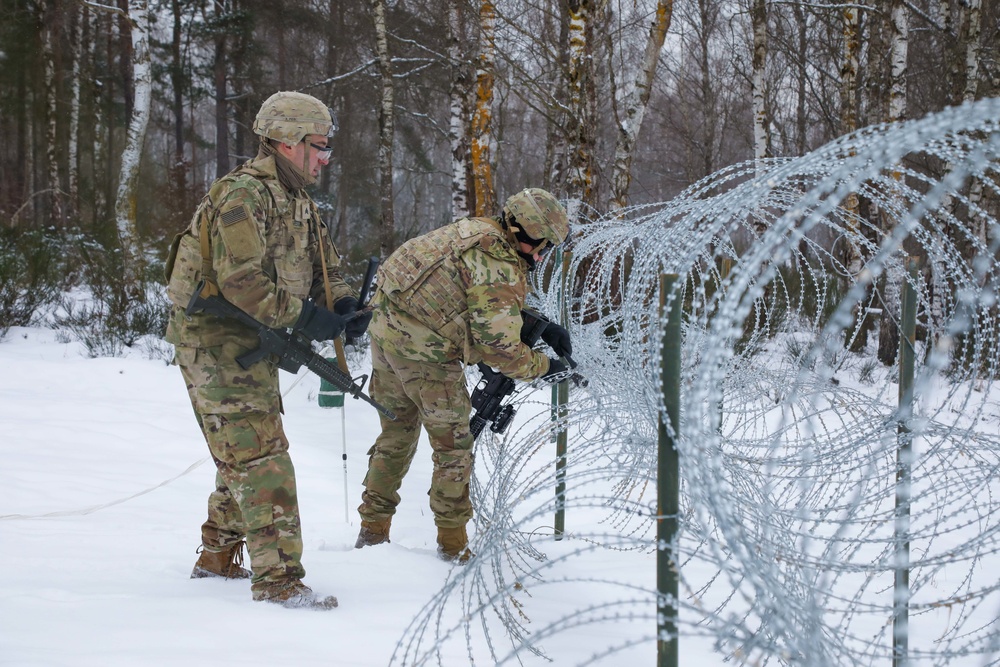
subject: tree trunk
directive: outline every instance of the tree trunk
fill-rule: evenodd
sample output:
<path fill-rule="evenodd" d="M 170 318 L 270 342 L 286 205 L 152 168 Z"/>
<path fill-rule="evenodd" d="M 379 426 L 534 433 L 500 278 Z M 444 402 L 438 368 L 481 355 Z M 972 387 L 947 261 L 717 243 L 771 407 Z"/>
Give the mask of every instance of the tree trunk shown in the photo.
<path fill-rule="evenodd" d="M 381 207 L 379 240 L 381 258 L 386 258 L 396 247 L 394 216 L 393 175 L 394 107 L 394 93 L 392 64 L 388 46 L 388 34 L 385 9 L 385 0 L 372 0 L 373 16 L 375 24 L 376 50 L 381 87 L 381 94 L 378 109 L 378 123 L 379 129 L 378 152 L 379 186 Z"/>
<path fill-rule="evenodd" d="M 58 51 L 62 42 L 62 36 L 60 28 L 62 10 L 58 0 L 51 0 L 45 5 L 43 43 L 44 75 L 44 88 L 46 92 L 46 160 L 47 164 L 45 200 L 48 204 L 45 213 L 48 218 L 46 223 L 63 226 L 62 193 L 59 170 L 59 158 L 61 154 L 59 143 L 58 123 L 59 113 L 57 101 L 60 94 Z"/>
<path fill-rule="evenodd" d="M 753 38 L 752 73 L 753 124 L 754 132 L 754 159 L 758 163 L 768 156 L 768 119 L 766 110 L 765 70 L 767 51 L 767 13 L 766 0 L 753 0 L 751 11 Z"/>
<path fill-rule="evenodd" d="M 613 192 L 610 206 L 613 211 L 625 208 L 628 204 L 628 193 L 631 180 L 631 169 L 636 141 L 642 125 L 665 36 L 671 24 L 673 9 L 673 0 L 658 0 L 656 10 L 650 28 L 645 48 L 633 86 L 624 102 L 623 116 L 617 119 L 618 130 L 612 177 Z"/>
<path fill-rule="evenodd" d="M 133 298 L 145 298 L 141 289 L 144 266 L 144 261 L 136 221 L 137 182 L 144 140 L 150 114 L 152 81 L 151 58 L 149 44 L 149 33 L 150 21 L 148 0 L 129 0 L 129 17 L 131 24 L 131 43 L 134 103 L 128 127 L 126 144 L 123 154 L 115 209 L 117 227 L 123 254 L 123 285 Z"/>
<path fill-rule="evenodd" d="M 904 0 L 892 0 L 890 16 L 890 65 L 888 122 L 898 122 L 905 118 L 907 106 L 907 92 L 908 10 Z M 898 352 L 899 339 L 897 318 L 900 311 L 901 284 L 903 277 L 901 267 L 890 267 L 884 275 L 883 302 L 878 357 L 883 364 L 890 365 L 895 362 Z M 889 234 L 898 222 L 888 211 L 884 211 L 882 218 L 882 230 L 884 234 Z M 902 174 L 895 168 L 891 175 L 895 181 L 902 181 Z"/>
<path fill-rule="evenodd" d="M 796 137 L 795 142 L 796 155 L 801 156 L 805 154 L 808 145 L 807 136 L 808 129 L 807 124 L 806 99 L 808 79 L 808 48 L 809 44 L 808 29 L 808 23 L 805 12 L 800 3 L 792 3 L 792 9 L 796 24 L 798 41 L 797 48 L 797 56 L 798 64 L 796 76 L 797 93 L 796 106 Z"/>
<path fill-rule="evenodd" d="M 451 152 L 451 199 L 452 219 L 468 216 L 475 206 L 470 206 L 470 176 L 475 173 L 471 163 L 471 147 L 469 110 L 470 84 L 469 72 L 463 48 L 464 40 L 464 23 L 462 9 L 465 3 L 460 0 L 451 0 L 449 4 L 448 27 L 450 71 L 450 108 L 449 141 Z"/>
<path fill-rule="evenodd" d="M 68 211 L 70 219 L 77 219 L 80 208 L 79 185 L 79 166 L 81 83 L 82 62 L 84 53 L 83 40 L 83 24 L 87 16 L 86 7 L 73 5 L 72 30 L 73 38 L 70 45 L 72 64 L 70 87 L 69 131 L 67 141 L 68 181 Z"/>
<path fill-rule="evenodd" d="M 569 125 L 570 147 L 568 159 L 568 188 L 570 222 L 575 222 L 579 215 L 580 203 L 594 207 L 593 169 L 595 134 L 595 116 L 593 94 L 592 22 L 594 18 L 592 0 L 568 0 L 569 32 Z"/>
<path fill-rule="evenodd" d="M 220 30 L 215 37 L 214 50 L 213 70 L 215 109 L 216 159 L 216 178 L 220 178 L 230 171 L 229 158 L 228 102 L 227 95 L 227 36 Z M 222 5 L 216 5 L 220 14 L 226 11 Z"/>
<path fill-rule="evenodd" d="M 491 0 L 481 0 L 480 4 L 479 21 L 480 33 L 476 75 L 476 100 L 472 118 L 470 149 L 474 188 L 474 209 L 477 216 L 495 215 L 496 211 L 496 199 L 491 167 L 492 119 L 492 107 L 495 61 L 495 31 L 496 15 L 495 8 Z"/>

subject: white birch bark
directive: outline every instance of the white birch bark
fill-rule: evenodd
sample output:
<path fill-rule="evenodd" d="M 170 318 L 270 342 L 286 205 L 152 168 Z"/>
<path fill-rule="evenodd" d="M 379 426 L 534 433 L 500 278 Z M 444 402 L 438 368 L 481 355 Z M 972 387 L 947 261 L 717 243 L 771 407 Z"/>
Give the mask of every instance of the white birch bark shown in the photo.
<path fill-rule="evenodd" d="M 965 84 L 962 97 L 963 102 L 973 102 L 977 97 L 980 65 L 982 21 L 982 7 L 981 0 L 969 0 L 961 5 L 962 31 L 965 41 Z M 969 199 L 971 209 L 976 210 L 982 204 L 983 194 L 983 184 L 981 179 L 973 176 L 971 180 Z M 972 213 L 971 216 L 977 238 L 981 244 L 986 245 L 986 220 L 984 216 Z"/>
<path fill-rule="evenodd" d="M 588 126 L 594 120 L 587 104 L 587 79 L 591 75 L 590 68 L 591 64 L 589 39 L 590 35 L 589 23 L 592 19 L 590 0 L 572 0 L 568 3 L 569 19 L 569 78 L 570 132 L 571 140 L 568 164 L 568 194 L 570 199 L 589 204 L 592 196 L 592 148 L 590 144 Z M 574 202 L 569 210 L 573 222 L 578 214 L 579 208 Z"/>
<path fill-rule="evenodd" d="M 759 169 L 759 162 L 767 157 L 768 139 L 768 122 L 766 108 L 765 71 L 767 48 L 767 15 L 766 0 L 753 0 L 751 12 L 753 32 L 752 76 L 753 131 L 754 135 L 754 157 Z"/>
<path fill-rule="evenodd" d="M 449 140 L 451 151 L 451 169 L 452 173 L 451 188 L 452 220 L 470 215 L 468 182 L 465 175 L 470 171 L 469 156 L 469 135 L 470 127 L 468 121 L 468 73 L 462 47 L 464 33 L 462 11 L 464 4 L 461 0 L 451 0 L 448 10 L 449 44 L 449 55 L 451 74 Z"/>
<path fill-rule="evenodd" d="M 43 39 L 44 59 L 44 80 L 46 95 L 47 123 L 46 125 L 47 195 L 49 219 L 46 224 L 61 224 L 62 220 L 61 192 L 59 175 L 57 121 L 58 114 L 57 103 L 57 86 L 55 61 L 57 9 L 50 4 L 46 13 Z"/>
<path fill-rule="evenodd" d="M 841 70 L 840 94 L 841 100 L 841 117 L 843 134 L 849 134 L 857 130 L 857 97 L 856 93 L 858 66 L 858 56 L 860 48 L 859 27 L 859 9 L 854 5 L 841 8 L 843 20 L 843 58 Z M 862 260 L 858 244 L 852 239 L 848 241 L 846 262 L 849 275 L 857 276 L 862 268 Z M 851 192 L 845 199 L 844 207 L 848 214 L 852 232 L 859 233 L 858 219 L 859 213 L 859 202 L 856 192 Z"/>
<path fill-rule="evenodd" d="M 128 127 L 126 143 L 123 153 L 115 208 L 117 228 L 123 252 L 124 284 L 134 297 L 143 298 L 139 288 L 144 266 L 144 262 L 136 224 L 137 194 L 136 190 L 140 163 L 146 131 L 150 115 L 152 78 L 149 38 L 150 21 L 148 0 L 129 0 L 128 8 L 132 45 L 133 80 L 135 100 Z"/>
<path fill-rule="evenodd" d="M 612 178 L 613 195 L 610 203 L 612 210 L 620 210 L 628 205 L 628 192 L 631 180 L 631 168 L 636 141 L 642 125 L 664 40 L 671 23 L 673 7 L 673 0 L 658 0 L 643 54 L 633 87 L 625 99 L 623 113 L 619 120 Z"/>
<path fill-rule="evenodd" d="M 897 122 L 905 119 L 907 108 L 907 89 L 906 80 L 907 68 L 909 11 L 905 0 L 890 0 L 890 40 L 889 49 L 890 69 L 888 122 Z M 896 320 L 900 311 L 900 301 L 903 272 L 901 266 L 891 266 L 886 272 L 882 297 L 884 306 L 881 322 L 878 355 L 883 364 L 890 365 L 895 362 L 899 344 Z M 896 212 L 904 210 L 903 206 L 891 205 L 885 208 L 882 217 L 882 231 L 889 234 L 897 223 Z M 895 166 L 891 175 L 896 182 L 902 181 L 902 175 Z M 896 591 L 897 600 L 909 599 L 900 591 Z"/>
<path fill-rule="evenodd" d="M 379 137 L 378 150 L 379 183 L 381 210 L 380 215 L 380 251 L 382 258 L 387 257 L 395 248 L 393 177 L 394 105 L 393 71 L 388 46 L 388 34 L 384 0 L 372 0 L 372 4 L 376 38 L 376 52 L 381 83 L 381 92 L 378 110 Z"/>
<path fill-rule="evenodd" d="M 83 24 L 87 17 L 87 13 L 84 7 L 74 6 L 75 18 L 71 51 L 72 63 L 72 71 L 70 103 L 70 124 L 67 151 L 68 163 L 68 185 L 70 205 L 74 216 L 79 209 L 79 133 L 81 78 L 81 69 L 84 51 L 83 40 Z"/>
<path fill-rule="evenodd" d="M 890 88 L 888 121 L 893 122 L 902 120 L 906 117 L 907 105 L 907 86 L 906 81 L 908 46 L 908 28 L 909 10 L 904 0 L 892 0 L 890 20 Z"/>

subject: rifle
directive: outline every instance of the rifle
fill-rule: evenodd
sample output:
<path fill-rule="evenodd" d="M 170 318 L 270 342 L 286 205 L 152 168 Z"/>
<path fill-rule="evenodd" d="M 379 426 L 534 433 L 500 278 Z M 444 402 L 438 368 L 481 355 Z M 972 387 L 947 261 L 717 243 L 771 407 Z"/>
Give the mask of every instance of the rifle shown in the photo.
<path fill-rule="evenodd" d="M 375 274 L 380 262 L 379 256 L 371 256 L 369 260 L 358 299 L 358 313 L 366 308 L 370 290 L 374 281 Z M 354 339 L 350 337 L 345 337 L 345 343 L 349 345 L 354 345 Z"/>
<path fill-rule="evenodd" d="M 224 298 L 214 286 L 205 289 L 210 285 L 204 278 L 198 285 L 185 310 L 187 316 L 205 311 L 215 316 L 235 319 L 254 330 L 260 341 L 260 345 L 236 358 L 237 363 L 245 370 L 272 354 L 278 357 L 278 367 L 290 373 L 296 373 L 304 366 L 339 389 L 370 404 L 391 420 L 396 420 L 395 414 L 363 393 L 363 388 L 368 376 L 361 376 L 360 385 L 355 384 L 353 379 L 334 364 L 313 351 L 309 340 L 298 334 L 268 327 Z"/>
<path fill-rule="evenodd" d="M 503 401 L 515 391 L 515 380 L 481 362 L 476 365 L 483 376 L 472 393 L 471 400 L 472 406 L 476 411 L 470 420 L 470 430 L 475 441 L 488 423 L 493 433 L 504 434 L 517 410 L 511 404 L 503 405 Z M 524 324 L 521 331 L 521 341 L 529 347 L 533 347 L 540 339 L 542 334 L 551 321 L 540 313 L 529 309 L 522 309 L 521 313 Z M 565 359 L 571 368 L 576 368 L 577 364 L 567 355 Z"/>

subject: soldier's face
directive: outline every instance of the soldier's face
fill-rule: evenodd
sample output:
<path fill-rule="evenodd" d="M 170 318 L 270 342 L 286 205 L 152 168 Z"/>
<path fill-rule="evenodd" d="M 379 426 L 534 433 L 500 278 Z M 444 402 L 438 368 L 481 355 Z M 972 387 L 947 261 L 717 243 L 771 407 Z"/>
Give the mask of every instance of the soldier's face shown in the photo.
<path fill-rule="evenodd" d="M 315 178 L 319 176 L 322 167 L 329 163 L 330 152 L 318 150 L 315 146 L 327 146 L 329 139 L 325 136 L 312 134 L 306 136 L 303 140 L 291 148 L 289 159 Z"/>

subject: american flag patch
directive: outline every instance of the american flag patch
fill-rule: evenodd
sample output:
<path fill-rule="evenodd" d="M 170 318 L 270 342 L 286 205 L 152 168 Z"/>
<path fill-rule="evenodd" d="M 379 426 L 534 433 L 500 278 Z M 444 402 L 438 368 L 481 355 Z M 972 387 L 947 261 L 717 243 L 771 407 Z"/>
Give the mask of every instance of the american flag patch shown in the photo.
<path fill-rule="evenodd" d="M 240 221 L 248 219 L 248 212 L 243 204 L 228 210 L 221 214 L 220 218 L 223 225 L 228 226 Z"/>

